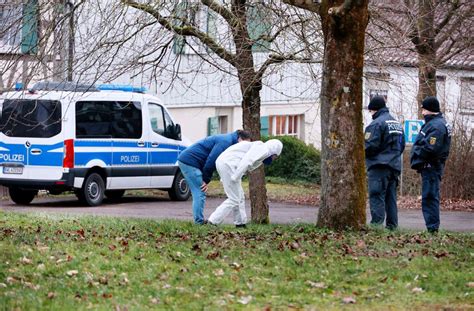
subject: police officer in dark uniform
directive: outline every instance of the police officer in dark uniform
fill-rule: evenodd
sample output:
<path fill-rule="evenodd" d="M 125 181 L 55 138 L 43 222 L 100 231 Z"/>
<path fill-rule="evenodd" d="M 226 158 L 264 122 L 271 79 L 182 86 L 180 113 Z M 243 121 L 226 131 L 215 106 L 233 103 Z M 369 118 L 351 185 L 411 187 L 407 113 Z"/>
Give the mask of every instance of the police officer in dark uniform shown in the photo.
<path fill-rule="evenodd" d="M 438 231 L 440 222 L 439 199 L 440 201 L 439 189 L 445 163 L 449 153 L 451 141 L 451 128 L 444 118 L 440 110 L 439 102 L 436 97 L 426 97 L 422 103 L 422 113 L 426 123 L 421 127 L 420 131 L 412 148 L 410 161 L 411 167 L 421 173 L 422 179 L 422 211 L 428 231 L 434 233 Z"/>
<path fill-rule="evenodd" d="M 402 127 L 400 123 L 390 115 L 389 110 L 386 106 L 385 99 L 380 96 L 375 96 L 371 100 L 368 106 L 369 111 L 372 115 L 373 120 L 365 130 L 365 149 L 366 165 L 368 172 L 368 179 L 369 197 L 371 217 L 371 224 L 378 225 L 383 225 L 386 216 L 386 227 L 389 229 L 395 229 L 398 225 L 397 204 L 396 191 L 401 168 L 401 155 L 405 147 L 405 141 Z"/>

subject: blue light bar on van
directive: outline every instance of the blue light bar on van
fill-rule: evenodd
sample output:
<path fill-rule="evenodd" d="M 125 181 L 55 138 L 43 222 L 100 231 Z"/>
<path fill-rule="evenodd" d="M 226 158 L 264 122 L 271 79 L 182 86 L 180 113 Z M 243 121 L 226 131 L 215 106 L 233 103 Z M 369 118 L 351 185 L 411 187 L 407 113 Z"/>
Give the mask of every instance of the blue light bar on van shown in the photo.
<path fill-rule="evenodd" d="M 15 91 L 19 91 L 23 90 L 23 83 L 20 82 L 16 82 L 15 85 Z"/>
<path fill-rule="evenodd" d="M 127 85 L 109 84 L 100 84 L 102 85 L 98 85 L 96 88 L 103 91 L 110 90 L 122 91 L 127 92 L 133 92 L 144 93 L 146 92 L 146 88 L 144 87 L 135 87 L 131 85 Z"/>

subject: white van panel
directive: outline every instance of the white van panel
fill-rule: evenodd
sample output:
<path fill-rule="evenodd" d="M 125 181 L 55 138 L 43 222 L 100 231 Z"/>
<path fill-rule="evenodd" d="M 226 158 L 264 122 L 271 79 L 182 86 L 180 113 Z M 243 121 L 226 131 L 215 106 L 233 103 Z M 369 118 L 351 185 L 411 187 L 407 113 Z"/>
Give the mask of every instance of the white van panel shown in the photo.
<path fill-rule="evenodd" d="M 153 176 L 151 182 L 152 187 L 155 188 L 171 188 L 174 178 L 174 176 Z"/>
<path fill-rule="evenodd" d="M 148 176 L 144 176 L 142 177 L 109 177 L 108 180 L 110 180 L 110 187 L 107 187 L 107 190 L 114 189 L 129 189 L 146 188 L 150 188 L 150 177 Z"/>

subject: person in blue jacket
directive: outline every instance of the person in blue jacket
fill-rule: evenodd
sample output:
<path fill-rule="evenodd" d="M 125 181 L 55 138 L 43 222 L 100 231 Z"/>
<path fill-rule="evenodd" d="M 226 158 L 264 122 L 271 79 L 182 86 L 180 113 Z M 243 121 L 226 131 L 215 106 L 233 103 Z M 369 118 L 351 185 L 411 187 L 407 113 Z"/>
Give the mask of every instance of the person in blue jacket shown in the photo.
<path fill-rule="evenodd" d="M 369 111 L 372 115 L 373 121 L 369 124 L 365 130 L 365 149 L 366 165 L 368 172 L 368 178 L 369 198 L 371 217 L 371 224 L 378 225 L 383 225 L 386 215 L 386 227 L 389 229 L 395 229 L 398 225 L 397 200 L 396 194 L 399 176 L 401 171 L 401 156 L 405 147 L 405 141 L 402 127 L 400 123 L 390 115 L 389 110 L 386 106 L 385 99 L 380 96 L 375 96 L 371 100 L 368 106 Z"/>
<path fill-rule="evenodd" d="M 216 168 L 215 162 L 219 155 L 229 147 L 241 141 L 250 141 L 250 133 L 243 130 L 238 130 L 229 134 L 222 134 L 210 136 L 203 139 L 190 146 L 183 151 L 178 158 L 178 165 L 184 177 L 190 188 L 193 200 L 192 204 L 194 221 L 197 224 L 205 224 L 203 213 L 208 185 Z"/>
<path fill-rule="evenodd" d="M 446 121 L 440 111 L 440 107 L 439 102 L 436 97 L 427 97 L 422 102 L 422 113 L 426 122 L 421 128 L 419 133 L 412 148 L 410 160 L 411 168 L 422 174 L 422 211 L 428 232 L 436 233 L 439 229 L 440 223 L 440 215 L 439 204 L 440 198 L 439 191 L 440 183 L 446 161 L 449 155 L 451 140 L 451 127 Z"/>

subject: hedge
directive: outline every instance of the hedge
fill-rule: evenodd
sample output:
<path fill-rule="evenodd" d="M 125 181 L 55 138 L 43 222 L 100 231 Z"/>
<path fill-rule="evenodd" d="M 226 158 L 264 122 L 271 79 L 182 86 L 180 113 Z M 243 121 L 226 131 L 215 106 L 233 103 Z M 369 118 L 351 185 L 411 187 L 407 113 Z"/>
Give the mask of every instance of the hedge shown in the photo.
<path fill-rule="evenodd" d="M 299 180 L 319 184 L 321 180 L 320 167 L 321 160 L 320 151 L 311 145 L 307 145 L 302 141 L 296 138 L 289 136 L 279 136 L 277 137 L 263 137 L 262 140 L 265 141 L 276 138 L 283 143 L 283 151 L 279 158 L 270 165 L 265 166 L 265 170 L 266 176 L 282 178 L 288 180 Z"/>

